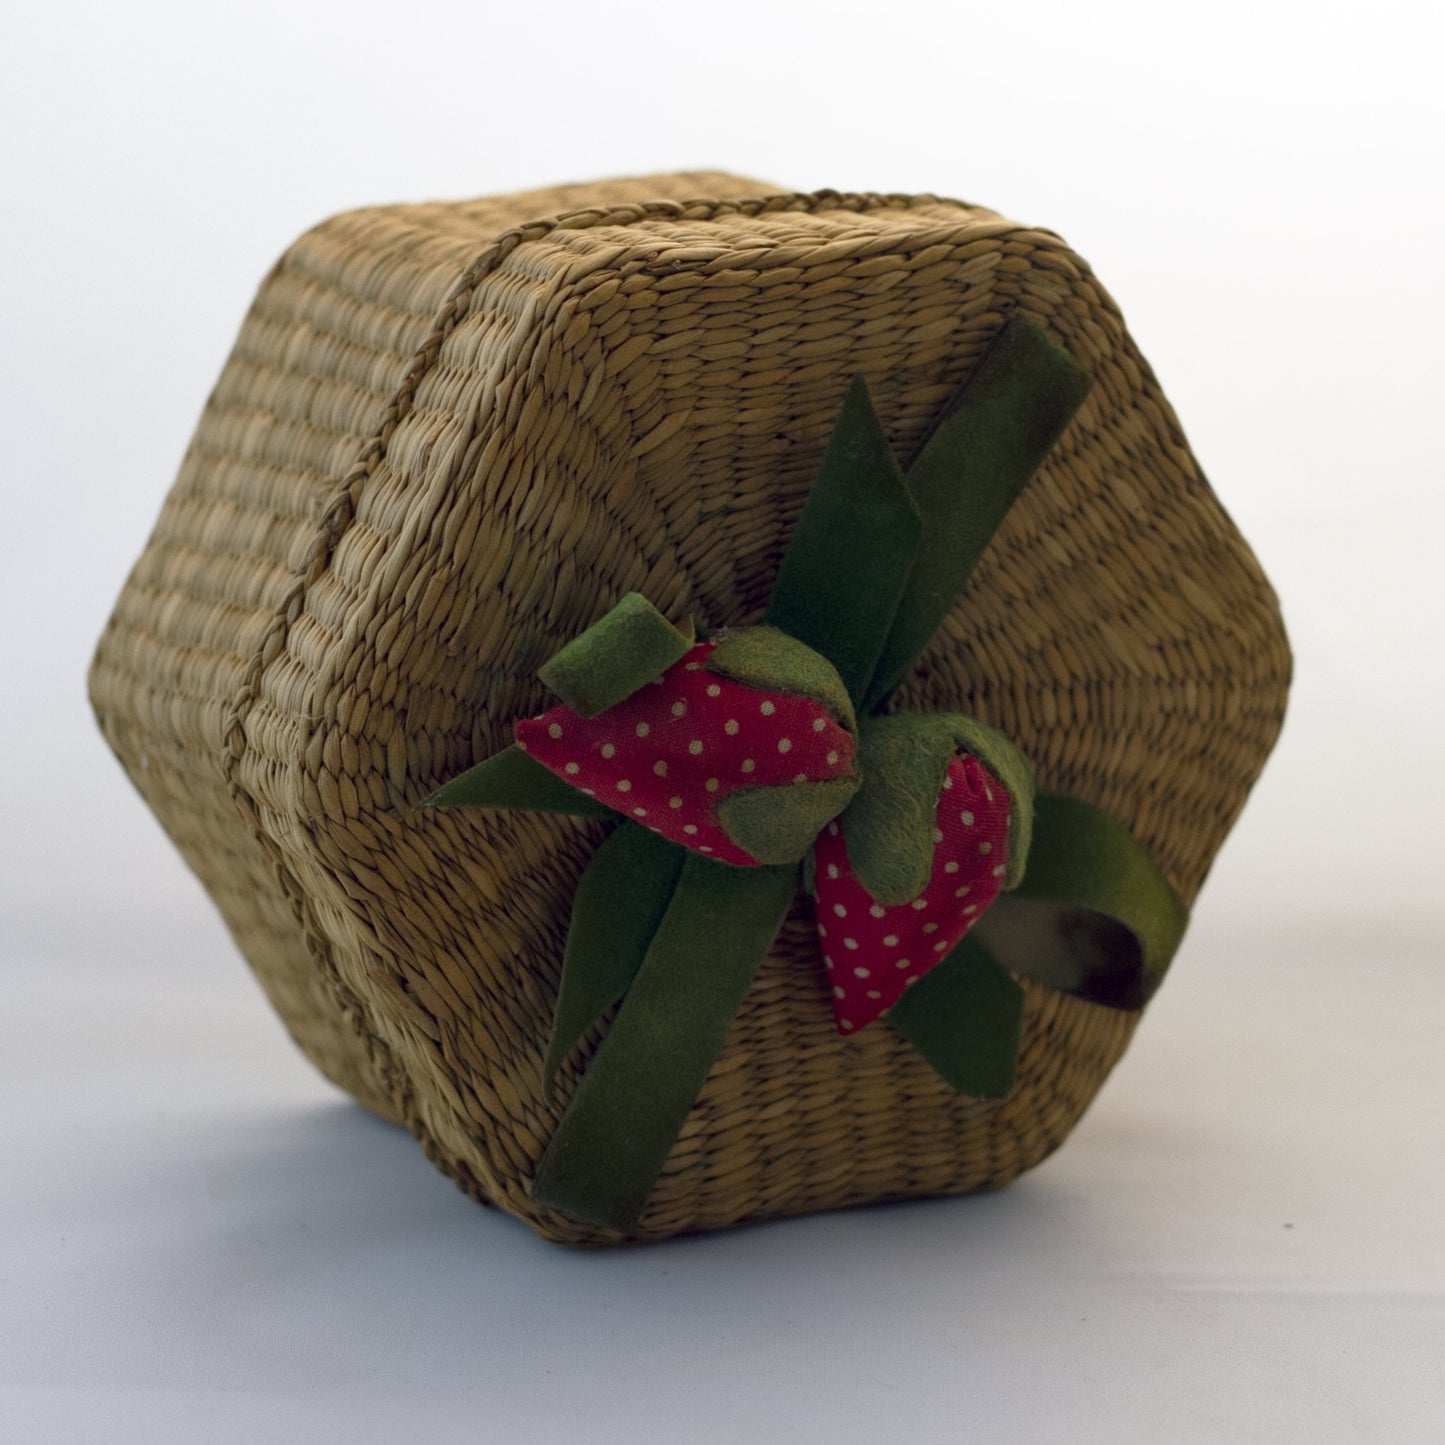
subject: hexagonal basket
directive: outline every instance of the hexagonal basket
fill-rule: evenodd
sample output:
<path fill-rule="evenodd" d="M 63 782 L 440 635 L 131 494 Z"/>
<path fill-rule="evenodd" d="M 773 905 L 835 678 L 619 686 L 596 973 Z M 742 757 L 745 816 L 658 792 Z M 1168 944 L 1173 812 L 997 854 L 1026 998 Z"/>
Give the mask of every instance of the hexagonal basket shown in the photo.
<path fill-rule="evenodd" d="M 298 240 L 266 277 L 92 663 L 90 692 L 106 738 L 216 903 L 294 1039 L 323 1072 L 368 1108 L 405 1126 L 460 1187 L 560 1241 L 643 1239 L 861 1202 L 997 1187 L 1037 1163 L 1066 1137 L 1127 1045 L 1138 1017 L 1028 983 L 1019 1081 L 1001 1102 L 960 1097 L 885 1023 L 851 1039 L 837 1036 L 806 903 L 800 898 L 777 938 L 635 1229 L 625 1236 L 541 1208 L 528 1192 L 537 1163 L 606 1020 L 592 1031 L 550 1102 L 540 1080 L 572 890 L 602 831 L 594 820 L 414 808 L 436 785 L 508 743 L 514 722 L 549 705 L 535 669 L 629 590 L 709 626 L 757 621 L 851 377 L 865 373 L 894 445 L 906 453 L 1009 314 L 1033 317 L 1095 373 L 1094 390 L 1004 523 L 945 624 L 897 694 L 899 706 L 975 714 L 1018 741 L 1044 784 L 1099 804 L 1127 824 L 1186 902 L 1191 902 L 1280 729 L 1290 662 L 1272 589 L 1201 474 L 1159 386 L 1088 267 L 1054 234 L 936 196 L 791 194 L 726 175 L 686 173 L 458 203 L 379 207 L 334 217 Z"/>

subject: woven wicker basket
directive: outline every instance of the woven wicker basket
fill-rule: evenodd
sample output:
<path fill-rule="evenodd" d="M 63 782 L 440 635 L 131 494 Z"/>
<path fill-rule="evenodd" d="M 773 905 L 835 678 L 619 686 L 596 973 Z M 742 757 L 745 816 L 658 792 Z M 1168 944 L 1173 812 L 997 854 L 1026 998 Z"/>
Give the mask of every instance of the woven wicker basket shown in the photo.
<path fill-rule="evenodd" d="M 1041 782 L 1104 807 L 1130 827 L 1190 903 L 1280 729 L 1290 662 L 1272 589 L 1211 491 L 1111 299 L 1058 236 L 933 196 L 786 194 L 725 175 L 687 173 L 467 202 L 368 209 L 334 218 L 297 241 L 266 278 L 92 665 L 90 692 L 108 741 L 215 901 L 297 1043 L 329 1077 L 374 1111 L 407 1127 L 459 1186 L 557 1240 L 606 1243 L 623 1237 L 537 1207 L 528 1184 L 598 1029 L 549 1103 L 540 1079 L 572 888 L 602 833 L 599 824 L 538 814 L 413 811 L 437 784 L 507 744 L 514 721 L 550 705 L 535 669 L 628 590 L 707 625 L 757 621 L 851 376 L 864 371 L 896 448 L 906 453 L 1007 314 L 1020 310 L 1043 324 L 1096 375 L 1091 396 L 1003 526 L 962 599 L 897 697 L 901 707 L 971 713 L 1004 730 L 1032 757 Z M 799 899 L 681 1133 L 634 1239 L 863 1202 L 1001 1186 L 1061 1143 L 1125 1048 L 1137 1018 L 1029 984 L 1018 1085 L 1001 1103 L 959 1097 L 888 1026 L 837 1036 L 806 903 Z"/>

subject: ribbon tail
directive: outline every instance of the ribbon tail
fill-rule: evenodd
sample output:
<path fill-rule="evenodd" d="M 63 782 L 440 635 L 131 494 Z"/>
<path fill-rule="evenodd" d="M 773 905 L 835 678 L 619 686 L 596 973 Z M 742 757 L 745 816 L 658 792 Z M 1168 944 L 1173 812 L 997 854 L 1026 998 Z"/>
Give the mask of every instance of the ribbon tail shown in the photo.
<path fill-rule="evenodd" d="M 1039 324 L 1017 316 L 1002 327 L 909 468 L 906 480 L 923 522 L 917 559 L 900 600 L 861 711 L 872 711 L 887 697 L 924 649 L 955 602 L 997 528 L 1086 395 L 1093 379 Z"/>
<path fill-rule="evenodd" d="M 887 1016 L 892 1024 L 954 1089 L 972 1098 L 1004 1097 L 1012 1087 L 1017 1073 L 1024 1000 L 1022 988 L 972 934 L 961 941 L 944 960 L 905 992 Z"/>
<path fill-rule="evenodd" d="M 539 678 L 582 718 L 591 718 L 624 700 L 682 658 L 694 644 L 691 622 L 685 630 L 675 627 L 640 594 L 628 593 L 605 615 L 564 647 L 539 670 Z"/>
<path fill-rule="evenodd" d="M 611 815 L 611 810 L 596 800 L 585 795 L 534 760 L 515 744 L 456 777 L 421 802 L 421 808 L 468 807 L 507 810 L 538 811 L 586 817 Z"/>
<path fill-rule="evenodd" d="M 598 847 L 578 882 L 571 912 L 551 1041 L 543 1068 L 544 1082 L 550 1095 L 561 1062 L 600 1015 L 623 997 L 633 981 L 674 894 L 685 856 L 684 849 L 637 825 L 624 820 Z"/>
<path fill-rule="evenodd" d="M 1044 792 L 1036 797 L 1033 841 L 1023 882 L 1015 891 L 1000 898 L 980 918 L 973 933 L 1010 970 L 1096 1003 L 1130 1011 L 1142 1008 L 1160 984 L 1184 934 L 1189 911 L 1140 844 L 1125 826 L 1101 809 L 1068 795 Z"/>
<path fill-rule="evenodd" d="M 540 1161 L 532 1193 L 539 1203 L 598 1226 L 624 1229 L 636 1221 L 796 892 L 797 867 L 734 868 L 690 854 L 682 867 L 676 890 L 630 989 Z"/>
<path fill-rule="evenodd" d="M 847 395 L 813 487 L 779 571 L 765 621 L 822 654 L 834 665 L 856 706 L 864 697 L 914 563 L 920 536 L 920 516 L 876 414 L 863 379 L 858 376 Z"/>

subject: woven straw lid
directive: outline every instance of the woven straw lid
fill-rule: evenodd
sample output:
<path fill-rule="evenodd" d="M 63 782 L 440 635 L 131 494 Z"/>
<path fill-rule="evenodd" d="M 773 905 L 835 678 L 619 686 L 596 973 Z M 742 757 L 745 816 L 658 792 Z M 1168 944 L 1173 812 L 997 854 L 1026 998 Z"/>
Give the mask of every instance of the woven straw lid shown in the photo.
<path fill-rule="evenodd" d="M 547 1237 L 589 1243 L 620 1237 L 534 1206 L 529 1180 L 601 1027 L 567 1068 L 555 1103 L 540 1082 L 572 889 L 604 830 L 596 823 L 532 814 L 413 811 L 437 784 L 509 743 L 513 723 L 550 705 L 536 668 L 629 590 L 707 627 L 758 621 L 850 378 L 864 372 L 894 447 L 905 456 L 1006 316 L 1022 311 L 1041 323 L 1095 374 L 1091 395 L 1008 518 L 895 705 L 973 714 L 1008 733 L 1032 759 L 1041 783 L 1102 806 L 1128 825 L 1189 903 L 1277 736 L 1290 662 L 1273 592 L 1197 467 L 1169 405 L 1092 272 L 1056 235 L 934 196 L 791 195 L 727 176 L 695 174 L 591 185 L 482 201 L 369 209 L 332 219 L 299 240 L 266 278 L 92 665 L 91 694 L 109 741 L 213 897 L 297 1042 L 336 1083 L 415 1134 L 432 1160 L 470 1193 L 522 1217 Z M 955 1095 L 885 1023 L 843 1040 L 834 1027 L 807 902 L 797 900 L 634 1232 L 637 1239 L 877 1199 L 1004 1184 L 1062 1142 L 1125 1047 L 1137 1018 L 1029 984 L 1019 1084 L 1005 1101 L 985 1103 Z"/>

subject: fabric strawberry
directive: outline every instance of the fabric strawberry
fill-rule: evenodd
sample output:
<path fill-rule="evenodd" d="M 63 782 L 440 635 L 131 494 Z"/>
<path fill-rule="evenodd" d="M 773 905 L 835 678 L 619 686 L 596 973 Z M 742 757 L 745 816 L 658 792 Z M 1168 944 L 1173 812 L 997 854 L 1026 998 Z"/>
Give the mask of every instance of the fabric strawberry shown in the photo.
<path fill-rule="evenodd" d="M 801 645 L 768 628 L 755 628 L 696 643 L 677 661 L 629 696 L 588 718 L 563 704 L 516 726 L 517 744 L 526 754 L 576 789 L 681 846 L 736 866 L 797 861 L 824 823 L 843 809 L 857 785 L 851 710 L 833 673 L 809 696 L 807 675 L 785 686 Z M 804 668 L 828 667 L 809 651 Z M 758 686 L 764 678 L 783 686 Z"/>
<path fill-rule="evenodd" d="M 846 1035 L 864 1027 L 891 1008 L 907 988 L 944 960 L 998 895 L 1006 882 L 1011 804 L 1008 790 L 974 755 L 954 755 L 947 765 L 934 816 L 932 864 L 925 887 L 909 901 L 887 905 L 879 902 L 861 883 L 850 860 L 845 825 L 836 820 L 825 826 L 814 847 L 817 928 L 832 993 L 837 1029 Z"/>

